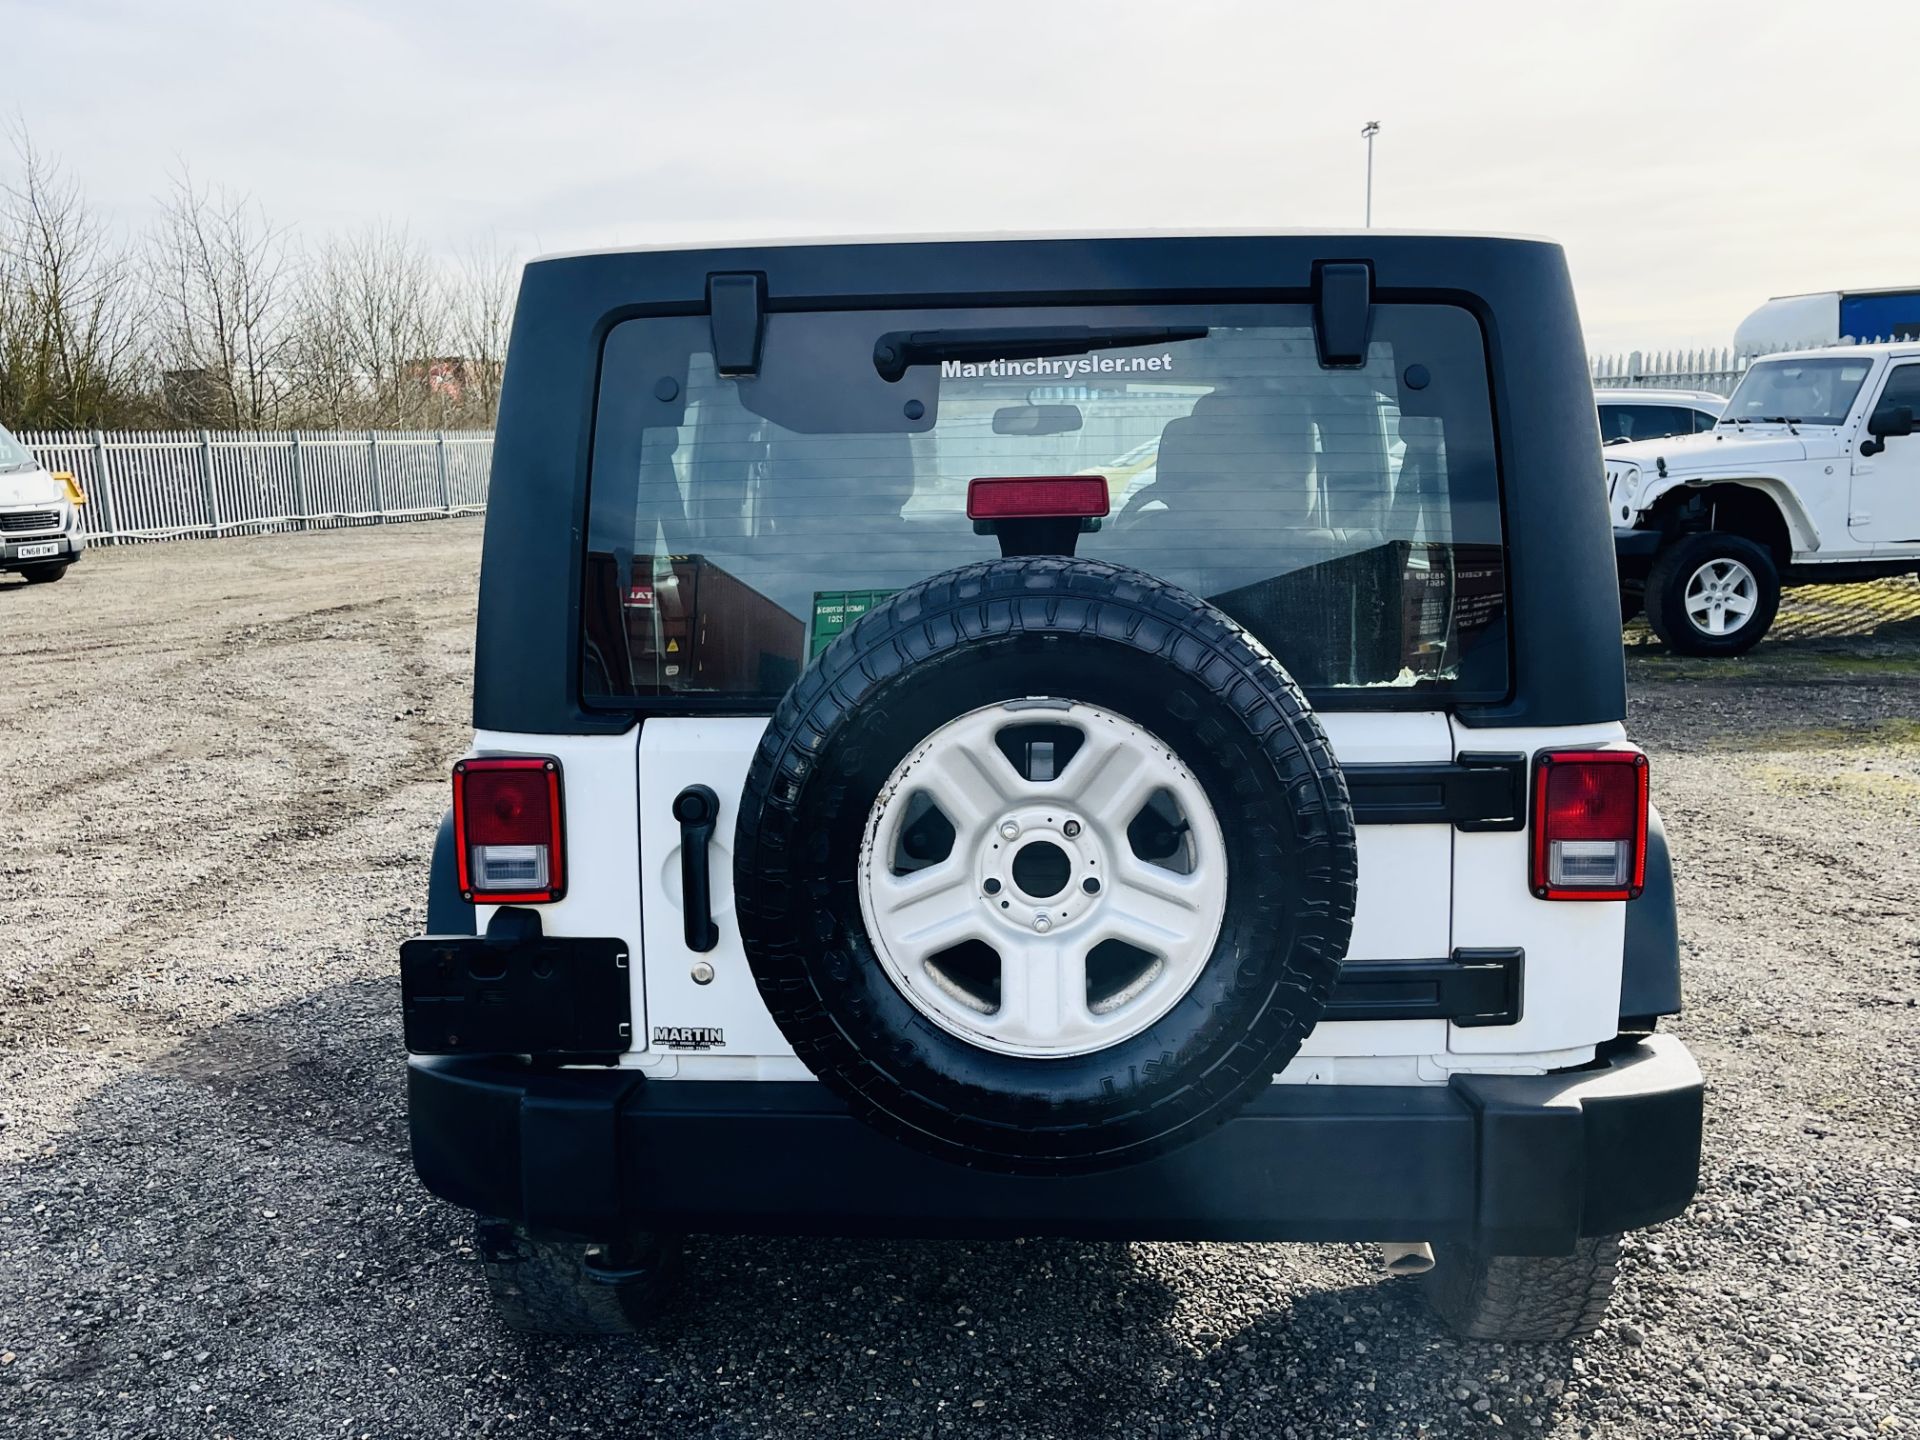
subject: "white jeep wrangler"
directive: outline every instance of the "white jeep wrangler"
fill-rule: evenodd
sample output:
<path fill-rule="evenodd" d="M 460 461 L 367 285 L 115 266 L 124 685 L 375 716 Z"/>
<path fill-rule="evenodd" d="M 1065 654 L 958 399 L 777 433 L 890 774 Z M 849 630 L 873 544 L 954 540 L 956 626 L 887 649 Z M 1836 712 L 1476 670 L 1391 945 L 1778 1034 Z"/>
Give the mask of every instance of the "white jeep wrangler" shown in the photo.
<path fill-rule="evenodd" d="M 1621 1232 L 1678 1214 L 1697 1183 L 1703 1083 L 1687 1051 L 1655 1028 L 1680 1005 L 1672 878 L 1643 755 L 1630 741 L 1591 393 L 1563 253 L 1539 241 L 1370 234 L 935 241 L 607 253 L 534 263 L 521 286 L 493 466 L 476 635 L 475 734 L 434 853 L 427 934 L 401 949 L 414 1160 L 430 1190 L 474 1212 L 495 1306 L 511 1326 L 619 1330 L 645 1319 L 684 1231 L 1378 1242 L 1465 1334 L 1539 1340 L 1591 1330 L 1609 1296 Z M 1155 474 L 1116 501 L 1109 474 L 1151 445 Z"/>
<path fill-rule="evenodd" d="M 1696 655 L 1740 655 L 1759 641 L 1775 618 L 1782 584 L 1840 583 L 1920 570 L 1920 438 L 1914 437 L 1914 411 L 1920 407 L 1920 343 L 1907 342 L 1814 350 L 1769 356 L 1750 366 L 1717 425 L 1702 434 L 1611 446 L 1605 451 L 1605 474 L 1622 586 L 1622 614 L 1630 619 L 1643 603 L 1653 631 L 1677 652 Z"/>

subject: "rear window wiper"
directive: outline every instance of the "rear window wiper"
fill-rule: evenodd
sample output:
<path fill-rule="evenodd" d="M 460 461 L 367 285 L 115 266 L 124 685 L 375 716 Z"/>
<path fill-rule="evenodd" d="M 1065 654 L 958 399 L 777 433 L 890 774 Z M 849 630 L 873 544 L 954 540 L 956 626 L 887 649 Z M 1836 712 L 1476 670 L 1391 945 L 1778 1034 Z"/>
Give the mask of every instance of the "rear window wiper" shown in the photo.
<path fill-rule="evenodd" d="M 1074 355 L 1096 350 L 1202 339 L 1210 333 L 1206 326 L 1117 326 L 1113 327 L 1059 326 L 1051 327 L 1010 327 L 887 332 L 879 337 L 873 350 L 876 373 L 889 382 L 900 380 L 911 366 L 946 361 L 980 362 Z"/>

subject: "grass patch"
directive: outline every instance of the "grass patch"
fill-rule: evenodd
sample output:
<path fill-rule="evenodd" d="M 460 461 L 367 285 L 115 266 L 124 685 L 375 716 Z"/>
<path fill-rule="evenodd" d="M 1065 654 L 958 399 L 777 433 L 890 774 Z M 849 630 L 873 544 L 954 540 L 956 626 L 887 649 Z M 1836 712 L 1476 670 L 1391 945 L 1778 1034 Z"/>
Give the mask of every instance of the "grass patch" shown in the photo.
<path fill-rule="evenodd" d="M 1709 749 L 1750 753 L 1761 751 L 1793 753 L 1866 749 L 1893 751 L 1920 748 L 1920 720 L 1901 717 L 1886 717 L 1856 725 L 1795 727 L 1743 735 L 1715 737 L 1706 745 Z"/>

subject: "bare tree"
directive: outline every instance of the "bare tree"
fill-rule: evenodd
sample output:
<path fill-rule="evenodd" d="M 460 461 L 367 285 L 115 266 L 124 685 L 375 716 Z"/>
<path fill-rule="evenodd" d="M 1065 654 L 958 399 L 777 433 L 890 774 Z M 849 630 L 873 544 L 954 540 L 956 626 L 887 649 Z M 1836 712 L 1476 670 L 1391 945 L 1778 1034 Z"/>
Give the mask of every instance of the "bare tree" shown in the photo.
<path fill-rule="evenodd" d="M 144 405 L 141 357 L 141 294 L 128 252 L 87 204 L 79 187 L 37 151 L 23 129 L 10 134 L 15 176 L 0 183 L 0 411 L 21 427 L 72 427 L 125 423 L 138 417 Z"/>
<path fill-rule="evenodd" d="M 162 218 L 146 249 L 147 277 L 153 300 L 154 339 L 168 411 L 177 419 L 191 423 L 264 429 L 283 422 L 293 379 L 288 368 L 294 336 L 291 293 L 301 259 L 287 232 L 272 226 L 248 196 L 198 186 L 183 167 L 162 205 Z"/>
<path fill-rule="evenodd" d="M 162 201 L 159 222 L 131 251 L 88 205 L 80 189 L 18 129 L 12 135 L 12 166 L 0 153 L 0 411 L 10 424 L 33 428 L 139 425 L 163 421 L 240 428 L 485 426 L 495 420 L 518 269 L 490 244 L 450 266 L 424 251 L 403 229 L 379 226 L 328 241 L 308 252 L 245 194 L 200 184 L 183 166 Z"/>
<path fill-rule="evenodd" d="M 447 295 L 432 261 L 401 228 L 379 227 L 329 243 L 319 251 L 305 277 L 299 319 L 299 366 L 315 416 L 333 425 L 419 427 L 437 420 L 445 405 L 436 397 L 436 364 L 446 358 L 449 312 Z"/>
<path fill-rule="evenodd" d="M 518 284 L 518 266 L 495 245 L 470 249 L 450 281 L 450 337 L 462 367 L 457 423 L 490 428 L 497 418 L 500 387 Z"/>

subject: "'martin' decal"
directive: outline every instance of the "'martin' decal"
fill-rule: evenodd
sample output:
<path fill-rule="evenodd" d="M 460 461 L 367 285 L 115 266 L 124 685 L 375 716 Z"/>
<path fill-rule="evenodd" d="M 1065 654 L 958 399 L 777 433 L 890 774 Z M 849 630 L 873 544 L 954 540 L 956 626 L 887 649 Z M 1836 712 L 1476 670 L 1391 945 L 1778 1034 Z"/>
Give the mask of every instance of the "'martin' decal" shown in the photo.
<path fill-rule="evenodd" d="M 724 1047 L 725 1043 L 722 1027 L 655 1026 L 652 1033 L 653 1046 L 687 1050 L 700 1050 Z"/>

